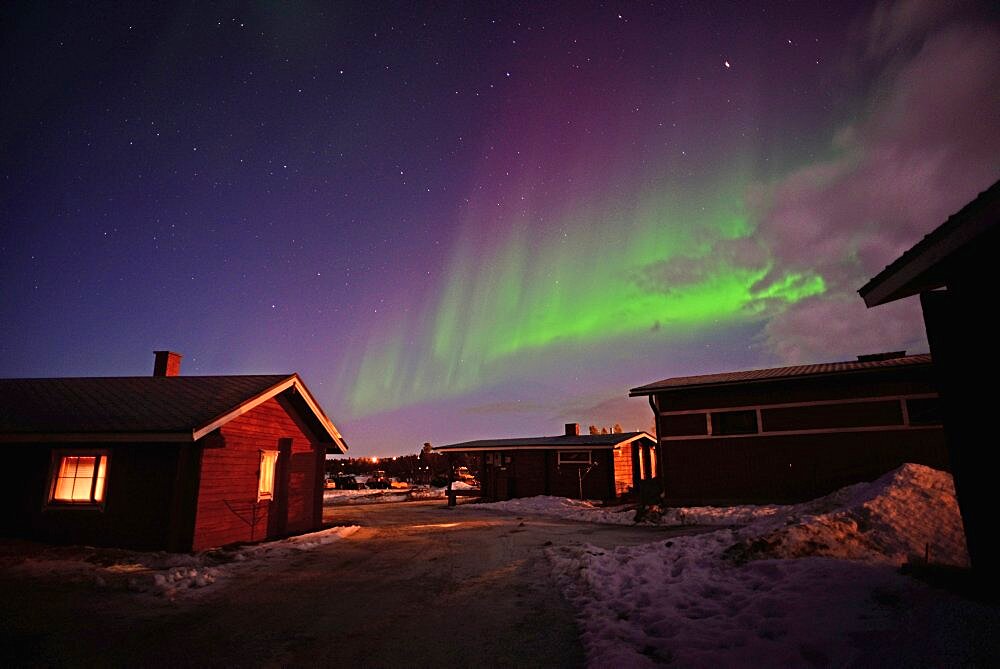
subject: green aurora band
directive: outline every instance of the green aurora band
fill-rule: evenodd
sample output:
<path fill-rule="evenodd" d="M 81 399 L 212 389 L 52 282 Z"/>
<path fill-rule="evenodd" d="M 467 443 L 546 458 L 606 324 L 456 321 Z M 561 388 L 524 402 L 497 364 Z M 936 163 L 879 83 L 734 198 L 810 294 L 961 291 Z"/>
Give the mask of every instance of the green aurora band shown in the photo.
<path fill-rule="evenodd" d="M 649 337 L 669 338 L 671 327 L 715 328 L 739 321 L 765 318 L 776 309 L 826 291 L 820 275 L 775 272 L 767 251 L 753 241 L 753 226 L 743 212 L 742 198 L 733 196 L 691 205 L 663 196 L 648 199 L 633 210 L 602 211 L 595 207 L 561 216 L 557 224 L 532 229 L 525 223 L 513 223 L 496 239 L 477 238 L 477 227 L 469 224 L 453 250 L 438 299 L 429 301 L 426 321 L 392 322 L 380 331 L 394 335 L 369 338 L 359 356 L 360 363 L 352 375 L 350 409 L 357 417 L 414 403 L 462 394 L 509 377 L 512 364 L 522 353 L 570 343 L 588 344 L 647 333 Z M 750 248 L 753 253 L 732 253 L 735 247 Z"/>

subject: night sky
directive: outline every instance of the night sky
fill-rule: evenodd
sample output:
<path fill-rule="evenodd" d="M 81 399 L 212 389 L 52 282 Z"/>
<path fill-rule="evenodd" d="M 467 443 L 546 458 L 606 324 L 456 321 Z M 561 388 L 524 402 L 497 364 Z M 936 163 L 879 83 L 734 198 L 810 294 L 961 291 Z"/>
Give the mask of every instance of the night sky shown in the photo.
<path fill-rule="evenodd" d="M 570 421 L 648 429 L 653 417 L 644 399 L 626 400 L 628 388 L 666 377 L 791 363 L 830 361 L 883 350 L 927 350 L 916 299 L 867 311 L 855 291 L 884 266 L 1000 176 L 1000 19 L 991 3 L 917 2 L 463 3 L 315 3 L 75 4 L 9 3 L 3 7 L 0 190 L 0 377 L 150 375 L 154 348 L 182 352 L 184 374 L 300 373 L 357 455 L 390 455 L 466 439 L 558 433 Z"/>

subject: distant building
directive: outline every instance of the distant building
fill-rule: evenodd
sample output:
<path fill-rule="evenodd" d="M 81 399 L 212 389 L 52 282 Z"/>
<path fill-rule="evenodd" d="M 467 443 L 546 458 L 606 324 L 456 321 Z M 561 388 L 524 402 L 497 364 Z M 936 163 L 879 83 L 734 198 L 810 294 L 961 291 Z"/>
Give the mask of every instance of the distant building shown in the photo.
<path fill-rule="evenodd" d="M 993 452 L 996 438 L 989 421 L 996 410 L 992 382 L 1000 376 L 1000 363 L 994 352 L 996 345 L 995 307 L 998 287 L 996 263 L 1000 255 L 1000 180 L 900 256 L 858 291 L 869 308 L 919 294 L 930 348 L 934 357 L 951 465 L 973 567 L 996 576 L 995 568 L 1000 560 L 996 550 L 990 548 L 997 507 Z"/>
<path fill-rule="evenodd" d="M 2 533 L 45 541 L 175 551 L 197 550 L 235 542 L 257 541 L 321 528 L 325 452 L 346 453 L 344 440 L 297 375 L 225 376 L 179 376 L 180 355 L 160 350 L 152 377 L 0 379 L 0 439 L 5 453 L 6 483 L 0 490 L 4 511 L 0 524 Z"/>
<path fill-rule="evenodd" d="M 565 434 L 556 436 L 471 441 L 436 447 L 435 451 L 445 454 L 465 454 L 477 458 L 482 497 L 495 500 L 544 495 L 590 499 L 610 500 L 638 487 L 641 480 L 654 478 L 656 470 L 655 440 L 647 432 L 638 432 L 592 435 L 580 435 L 578 423 L 566 424 Z"/>
<path fill-rule="evenodd" d="M 660 456 L 660 477 L 666 502 L 675 505 L 692 505 L 797 501 L 823 495 L 847 484 L 875 478 L 907 461 L 945 468 L 947 460 L 930 355 L 904 356 L 900 353 L 861 357 L 855 361 L 671 378 L 632 389 L 630 396 L 648 396 L 655 416 Z"/>

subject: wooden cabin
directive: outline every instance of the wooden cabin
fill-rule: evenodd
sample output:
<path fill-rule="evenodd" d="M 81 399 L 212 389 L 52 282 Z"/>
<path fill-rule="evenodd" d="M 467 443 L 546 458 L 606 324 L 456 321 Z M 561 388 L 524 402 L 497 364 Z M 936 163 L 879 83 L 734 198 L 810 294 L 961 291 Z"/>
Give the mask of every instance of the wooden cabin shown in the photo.
<path fill-rule="evenodd" d="M 991 354 L 997 340 L 990 310 L 984 309 L 996 299 L 995 263 L 1000 252 L 1000 180 L 900 256 L 858 291 L 869 308 L 919 294 L 930 349 L 934 359 L 951 467 L 964 525 L 972 567 L 996 578 L 1000 555 L 991 543 L 997 508 L 992 449 L 995 437 L 987 419 L 995 408 L 989 384 L 1000 375 L 998 357 Z"/>
<path fill-rule="evenodd" d="M 948 462 L 931 356 L 898 353 L 863 356 L 853 361 L 672 378 L 632 389 L 631 396 L 647 396 L 655 416 L 664 499 L 670 505 L 713 505 L 799 501 L 820 496 L 846 485 L 872 479 L 909 461 L 947 470 Z"/>
<path fill-rule="evenodd" d="M 541 495 L 588 499 L 612 500 L 638 488 L 641 481 L 653 479 L 657 470 L 655 440 L 647 432 L 637 432 L 591 435 L 580 435 L 578 423 L 565 424 L 565 434 L 556 436 L 471 441 L 435 447 L 435 451 L 445 454 L 462 454 L 474 457 L 477 464 L 482 495 L 485 499 L 500 500 Z"/>
<path fill-rule="evenodd" d="M 51 542 L 123 547 L 148 550 L 191 551 L 238 542 L 253 542 L 321 528 L 324 463 L 326 452 L 346 453 L 346 443 L 297 374 L 237 376 L 179 376 L 180 355 L 158 350 L 152 377 L 0 379 L 0 435 L 9 477 L 0 494 L 5 509 L 0 526 L 3 534 Z"/>

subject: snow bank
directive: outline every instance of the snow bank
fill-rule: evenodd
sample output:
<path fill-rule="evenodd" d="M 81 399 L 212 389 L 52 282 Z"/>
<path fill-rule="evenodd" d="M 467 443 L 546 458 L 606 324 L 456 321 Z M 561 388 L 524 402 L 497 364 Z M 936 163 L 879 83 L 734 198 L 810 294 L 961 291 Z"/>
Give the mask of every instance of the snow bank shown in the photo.
<path fill-rule="evenodd" d="M 331 505 L 351 505 L 385 503 L 432 499 L 446 499 L 446 487 L 439 488 L 423 486 L 416 486 L 407 489 L 363 490 L 325 490 L 324 495 L 324 504 Z M 457 481 L 452 484 L 454 489 L 476 489 L 476 486 L 472 486 L 463 482 Z"/>
<path fill-rule="evenodd" d="M 928 559 L 933 562 L 963 566 L 968 564 L 963 531 L 951 475 L 917 464 L 907 464 L 873 482 L 852 485 L 820 498 L 793 505 L 667 508 L 654 523 L 662 525 L 752 526 L 752 530 L 739 536 L 732 553 L 741 559 L 814 555 L 899 564 L 913 558 Z M 477 505 L 476 508 L 509 513 L 549 515 L 569 520 L 609 524 L 634 524 L 634 511 L 627 507 L 602 508 L 584 501 L 556 497 L 538 496 Z"/>
<path fill-rule="evenodd" d="M 362 490 L 330 490 L 324 491 L 324 504 L 331 505 L 354 505 L 384 503 L 405 501 L 409 499 L 413 491 L 407 490 L 390 489 L 372 490 L 364 489 Z"/>
<path fill-rule="evenodd" d="M 44 547 L 37 553 L 12 566 L 11 570 L 29 577 L 54 578 L 83 583 L 88 582 L 101 589 L 116 589 L 148 594 L 173 600 L 180 596 L 191 596 L 196 591 L 225 580 L 247 566 L 259 565 L 350 537 L 360 526 L 344 526 L 265 543 L 210 550 L 192 554 L 132 551 L 120 549 L 84 547 Z"/>
<path fill-rule="evenodd" d="M 749 519 L 749 525 L 612 550 L 590 546 L 553 548 L 546 550 L 555 575 L 570 602 L 579 610 L 589 665 L 643 667 L 671 661 L 679 666 L 764 666 L 841 665 L 854 661 L 865 652 L 860 640 L 894 628 L 925 586 L 899 575 L 893 566 L 930 548 L 932 561 L 961 565 L 968 562 L 950 475 L 910 463 L 869 484 L 856 485 L 801 505 L 684 511 L 683 519 L 703 523 Z"/>
<path fill-rule="evenodd" d="M 852 486 L 820 500 L 792 506 L 750 525 L 739 543 L 731 549 L 731 555 L 739 559 L 787 558 L 811 555 L 863 560 L 867 562 L 897 565 L 907 561 L 928 559 L 933 562 L 968 567 L 964 533 L 951 475 L 917 464 L 907 464 L 871 483 Z"/>

